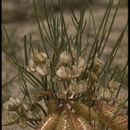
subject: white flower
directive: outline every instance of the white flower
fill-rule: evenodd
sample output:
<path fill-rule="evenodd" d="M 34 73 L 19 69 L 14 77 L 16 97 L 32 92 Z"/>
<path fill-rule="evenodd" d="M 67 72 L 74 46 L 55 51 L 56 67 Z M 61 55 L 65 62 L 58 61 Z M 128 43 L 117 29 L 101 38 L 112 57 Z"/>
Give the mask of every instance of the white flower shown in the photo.
<path fill-rule="evenodd" d="M 36 72 L 42 76 L 43 76 L 47 75 L 48 71 L 49 68 L 47 64 L 42 64 L 44 65 L 37 65 L 36 68 Z"/>
<path fill-rule="evenodd" d="M 61 63 L 63 63 L 67 64 L 71 62 L 71 58 L 70 54 L 66 51 L 63 51 L 60 56 L 59 59 Z"/>
<path fill-rule="evenodd" d="M 83 69 L 78 67 L 74 65 L 73 65 L 71 70 L 70 68 L 63 66 L 61 67 L 57 70 L 56 75 L 61 78 L 67 80 L 73 79 L 79 77 L 83 71 Z"/>
<path fill-rule="evenodd" d="M 35 72 L 41 75 L 42 76 L 44 76 L 48 74 L 49 66 L 49 61 L 46 54 L 41 52 L 42 53 L 36 53 L 33 58 L 34 59 L 30 59 L 27 69 L 29 72 Z"/>
<path fill-rule="evenodd" d="M 30 59 L 27 69 L 29 72 L 35 72 L 36 70 L 36 66 L 35 62 L 31 59 Z"/>
<path fill-rule="evenodd" d="M 74 78 L 79 77 L 84 71 L 86 67 L 85 60 L 81 57 L 79 57 L 78 60 L 78 65 L 73 65 L 72 68 L 73 75 L 71 76 Z"/>
<path fill-rule="evenodd" d="M 56 73 L 57 76 L 63 79 L 69 79 L 71 77 L 69 77 L 71 74 L 71 70 L 67 67 L 62 66 L 62 67 L 59 68 Z"/>
<path fill-rule="evenodd" d="M 78 84 L 77 82 L 72 80 L 67 90 L 70 95 L 69 98 L 72 99 L 75 95 L 80 94 L 82 94 L 86 92 L 87 88 L 86 82 L 82 80 L 81 81 L 80 80 Z"/>
<path fill-rule="evenodd" d="M 113 93 L 115 90 L 119 90 L 118 89 L 120 85 L 121 84 L 117 81 L 111 80 L 109 83 L 109 87 Z"/>

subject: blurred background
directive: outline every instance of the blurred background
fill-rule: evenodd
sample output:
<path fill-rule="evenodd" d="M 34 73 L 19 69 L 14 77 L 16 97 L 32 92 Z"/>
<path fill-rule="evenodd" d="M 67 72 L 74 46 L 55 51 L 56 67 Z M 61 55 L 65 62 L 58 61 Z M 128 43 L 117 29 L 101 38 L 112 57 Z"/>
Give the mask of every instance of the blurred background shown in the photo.
<path fill-rule="evenodd" d="M 36 43 L 40 43 L 41 42 L 40 35 L 36 21 L 34 14 L 33 5 L 33 4 L 32 0 L 2 0 L 2 23 L 5 27 L 11 40 L 12 41 L 14 46 L 13 46 L 17 52 L 17 55 L 21 61 L 22 63 L 22 59 L 24 55 L 23 52 L 23 39 L 24 35 L 31 33 L 34 44 Z M 104 60 L 108 56 L 114 44 L 127 22 L 128 18 L 128 7 L 127 9 L 128 0 L 122 0 L 121 5 L 116 17 L 113 28 L 108 41 L 109 43 L 106 48 L 104 52 Z M 95 20 L 97 30 L 98 29 L 104 14 L 109 1 L 110 0 L 89 0 L 93 13 Z M 6 55 L 2 52 L 2 84 L 5 84 L 10 78 L 16 74 L 16 72 Z M 78 14 L 78 10 L 79 6 L 78 1 L 80 0 L 66 0 L 65 3 L 65 16 L 67 24 L 70 26 L 69 31 L 70 35 L 71 34 L 75 33 L 73 28 L 71 28 L 72 23 L 71 18 L 71 14 L 70 9 L 74 9 L 76 14 Z M 122 44 L 115 61 L 114 60 L 114 64 L 118 64 L 121 68 L 126 62 L 127 58 L 128 51 L 127 53 L 128 41 L 128 33 L 126 32 L 122 42 Z M 18 88 L 20 85 L 17 78 L 13 83 L 8 85 L 2 89 L 2 96 L 3 102 L 11 96 L 12 94 L 16 96 L 21 92 Z M 38 5 L 38 9 L 39 13 L 43 15 L 43 20 L 46 24 L 46 22 L 44 19 L 44 12 L 42 11 L 43 7 L 43 0 L 35 0 L 37 5 Z M 2 32 L 2 46 L 8 50 L 9 48 L 4 32 Z M 53 15 L 58 15 L 59 8 L 57 2 L 58 4 L 58 0 L 54 0 L 53 5 L 54 10 Z M 21 129 L 14 126 L 12 127 L 3 127 L 3 130 L 19 130 Z M 114 5 L 111 12 L 110 17 L 112 17 L 114 13 L 115 8 L 116 4 L 117 6 L 118 0 L 114 0 Z M 51 0 L 46 0 L 47 4 L 48 12 L 49 10 Z M 91 31 L 90 32 L 90 36 L 93 41 L 94 38 L 94 34 L 93 30 Z M 87 19 L 88 15 L 87 6 L 86 8 L 86 12 L 85 16 Z M 2 116 L 3 121 L 7 120 L 3 112 L 3 118 Z M 126 78 L 126 87 L 127 85 L 127 76 Z M 87 28 L 86 31 L 87 33 Z M 84 36 L 85 38 L 85 33 Z"/>

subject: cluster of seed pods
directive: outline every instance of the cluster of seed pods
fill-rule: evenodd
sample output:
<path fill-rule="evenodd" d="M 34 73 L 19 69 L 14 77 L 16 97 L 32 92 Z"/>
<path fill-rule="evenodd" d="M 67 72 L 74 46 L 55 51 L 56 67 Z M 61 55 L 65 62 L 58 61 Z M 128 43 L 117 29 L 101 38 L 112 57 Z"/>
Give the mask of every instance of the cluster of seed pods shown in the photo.
<path fill-rule="evenodd" d="M 65 105 L 60 108 L 54 113 L 47 116 L 43 121 L 42 126 L 37 130 L 92 130 L 92 128 L 89 124 L 83 117 L 73 113 L 71 111 L 68 107 L 69 106 Z"/>
<path fill-rule="evenodd" d="M 118 109 L 116 107 L 106 104 L 102 103 L 98 101 L 97 103 L 96 101 L 97 111 L 98 109 L 98 114 L 99 118 L 105 125 L 113 130 L 128 130 L 128 115 L 125 114 L 117 111 Z"/>
<path fill-rule="evenodd" d="M 91 122 L 94 120 L 104 123 L 107 127 L 113 130 L 128 130 L 128 116 L 124 114 L 118 113 L 117 114 L 112 120 L 112 117 L 113 115 L 117 109 L 117 108 L 111 106 L 107 104 L 102 104 L 100 101 L 96 102 L 96 106 L 97 112 L 92 109 L 88 110 L 90 109 L 84 104 L 77 101 L 71 101 L 60 107 L 54 107 L 53 111 L 52 109 L 50 114 L 42 121 L 42 125 L 36 130 L 93 130 L 95 129 L 92 124 L 90 126 L 90 122 Z M 68 108 L 68 103 L 71 107 L 71 110 L 69 106 Z M 74 111 L 74 112 L 72 111 L 73 109 Z"/>

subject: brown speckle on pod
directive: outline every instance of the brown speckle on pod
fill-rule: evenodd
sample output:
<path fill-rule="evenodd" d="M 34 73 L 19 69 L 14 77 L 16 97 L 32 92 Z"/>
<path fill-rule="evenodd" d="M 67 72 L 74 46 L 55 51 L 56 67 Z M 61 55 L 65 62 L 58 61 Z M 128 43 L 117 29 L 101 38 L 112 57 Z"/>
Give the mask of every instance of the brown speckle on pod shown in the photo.
<path fill-rule="evenodd" d="M 97 105 L 98 115 L 103 123 L 108 127 L 112 129 L 113 130 L 128 130 L 128 116 L 119 112 L 118 113 L 117 112 L 115 116 L 114 113 L 117 111 L 117 108 L 109 105 L 107 104 L 102 104 L 99 102 L 95 105 Z M 115 117 L 113 118 L 112 118 L 114 114 Z"/>
<path fill-rule="evenodd" d="M 63 111 L 61 113 L 58 119 L 57 125 L 55 129 L 56 130 L 75 130 L 72 122 L 70 118 L 69 111 L 69 110 L 66 106 Z"/>
<path fill-rule="evenodd" d="M 97 119 L 97 116 L 96 111 L 95 113 L 93 109 L 88 109 L 90 108 L 85 105 L 85 104 L 75 101 L 73 102 L 69 102 L 69 103 L 71 106 L 75 111 L 75 113 L 85 118 L 85 119 L 90 121 L 90 119 L 95 120 Z"/>
<path fill-rule="evenodd" d="M 74 114 L 70 117 L 73 117 L 71 118 L 75 128 L 75 130 L 92 130 L 92 128 L 86 120 L 82 117 L 78 115 Z"/>
<path fill-rule="evenodd" d="M 58 113 L 54 113 L 49 115 L 44 119 L 42 124 L 39 125 L 42 126 L 38 129 L 36 130 L 54 130 L 57 123 L 57 121 L 59 114 Z"/>

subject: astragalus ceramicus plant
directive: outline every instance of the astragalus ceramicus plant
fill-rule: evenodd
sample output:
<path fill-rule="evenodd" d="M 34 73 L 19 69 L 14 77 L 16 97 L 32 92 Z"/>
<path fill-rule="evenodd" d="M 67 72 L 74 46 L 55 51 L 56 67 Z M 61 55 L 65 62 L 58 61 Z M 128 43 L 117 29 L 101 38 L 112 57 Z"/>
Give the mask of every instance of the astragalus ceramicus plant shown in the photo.
<path fill-rule="evenodd" d="M 88 35 L 86 37 L 87 39 L 84 43 L 83 37 L 87 24 L 90 19 L 84 20 L 85 12 L 85 7 L 90 12 L 90 16 L 93 17 L 92 11 L 88 2 L 81 0 L 79 12 L 80 16 L 77 18 L 73 10 L 72 13 L 72 21 L 76 31 L 75 35 L 68 35 L 67 25 L 65 21 L 63 1 L 59 1 L 60 13 L 58 17 L 48 15 L 45 3 L 44 4 L 44 10 L 47 23 L 47 28 L 38 13 L 37 15 L 37 9 L 34 1 L 34 9 L 42 41 L 43 49 L 38 44 L 38 49 L 33 46 L 32 42 L 28 43 L 25 39 L 24 47 L 25 55 L 25 63 L 20 64 L 17 59 L 12 47 L 13 56 L 10 56 L 8 51 L 3 48 L 4 52 L 8 55 L 13 64 L 15 64 L 22 82 L 21 92 L 23 93 L 23 98 L 14 97 L 10 97 L 8 101 L 4 102 L 3 108 L 7 113 L 8 121 L 2 125 L 12 125 L 16 124 L 23 128 L 27 129 L 30 127 L 36 130 L 104 130 L 108 129 L 115 130 L 128 130 L 128 101 L 127 97 L 119 98 L 119 93 L 123 86 L 123 81 L 127 68 L 127 62 L 122 71 L 121 75 L 115 75 L 118 69 L 112 64 L 115 57 L 127 26 L 122 31 L 119 37 L 115 42 L 115 44 L 111 51 L 109 58 L 105 62 L 102 58 L 103 52 L 108 41 L 104 37 L 109 37 L 112 25 L 119 6 L 119 4 L 117 5 L 108 33 L 105 31 L 110 12 L 113 4 L 113 0 L 110 0 L 98 32 L 95 32 L 95 39 L 91 42 Z M 4 30 L 8 38 L 9 38 L 5 27 Z M 42 30 L 45 30 L 45 37 L 43 34 Z M 47 48 L 51 47 L 51 53 Z M 94 23 L 94 19 L 90 21 Z"/>

